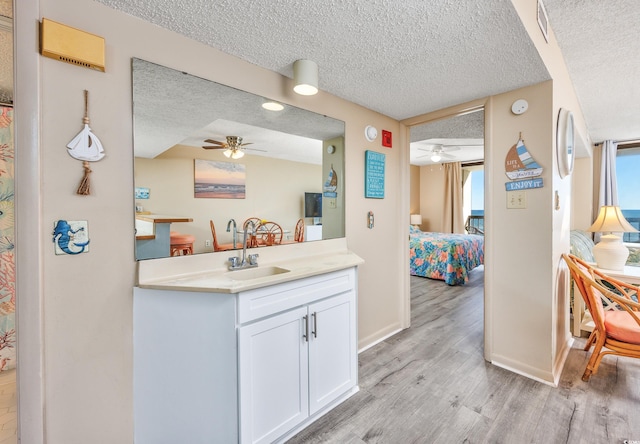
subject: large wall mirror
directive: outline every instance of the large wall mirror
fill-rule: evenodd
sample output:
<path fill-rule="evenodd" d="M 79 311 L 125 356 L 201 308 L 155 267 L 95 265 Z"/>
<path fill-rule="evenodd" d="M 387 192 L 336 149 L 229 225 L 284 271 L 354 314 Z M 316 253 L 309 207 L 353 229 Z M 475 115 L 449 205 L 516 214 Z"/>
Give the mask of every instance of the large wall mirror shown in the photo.
<path fill-rule="evenodd" d="M 301 219 L 304 224 L 304 241 L 344 237 L 344 122 L 282 103 L 273 110 L 266 104 L 275 102 L 259 96 L 140 59 L 132 59 L 135 172 L 136 256 L 138 260 L 176 255 L 214 252 L 214 243 L 226 249 L 241 248 L 243 224 L 249 218 L 278 223 L 283 233 L 281 244 L 294 243 L 295 227 Z M 175 243 L 179 233 L 188 247 L 171 251 L 171 231 Z M 238 235 L 234 243 L 234 226 Z M 215 243 L 211 222 L 215 231 Z"/>

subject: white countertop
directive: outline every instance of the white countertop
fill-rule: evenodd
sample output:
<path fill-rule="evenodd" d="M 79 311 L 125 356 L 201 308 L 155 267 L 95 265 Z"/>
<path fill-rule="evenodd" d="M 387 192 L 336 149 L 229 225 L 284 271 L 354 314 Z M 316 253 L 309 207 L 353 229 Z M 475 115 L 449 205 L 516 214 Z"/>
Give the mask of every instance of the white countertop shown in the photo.
<path fill-rule="evenodd" d="M 606 274 L 622 281 L 637 285 L 640 284 L 640 267 L 634 266 L 625 266 L 623 270 L 610 270 L 606 269 L 598 268 L 598 270 Z M 594 266 L 598 266 L 595 263 Z"/>
<path fill-rule="evenodd" d="M 138 277 L 138 286 L 142 288 L 220 293 L 235 293 L 349 268 L 365 263 L 360 257 L 346 249 L 346 242 L 323 241 L 310 243 L 307 249 L 303 244 L 267 247 L 259 252 L 261 256 L 258 260 L 258 267 L 235 271 L 228 271 L 226 259 L 230 252 L 222 255 L 216 253 L 143 261 L 139 262 Z M 274 270 L 280 273 L 264 276 L 258 276 L 262 273 L 268 273 Z M 249 254 L 256 250 L 248 250 Z M 321 248 L 318 244 L 325 244 Z"/>

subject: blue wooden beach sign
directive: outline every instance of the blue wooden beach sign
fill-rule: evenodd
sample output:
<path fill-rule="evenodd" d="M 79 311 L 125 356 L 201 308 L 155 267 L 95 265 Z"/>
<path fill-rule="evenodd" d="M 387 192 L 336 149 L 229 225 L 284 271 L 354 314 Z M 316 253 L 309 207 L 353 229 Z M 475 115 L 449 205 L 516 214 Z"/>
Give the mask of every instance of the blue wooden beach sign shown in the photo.
<path fill-rule="evenodd" d="M 543 188 L 543 178 L 535 178 L 531 179 L 515 181 L 505 183 L 506 189 L 508 191 L 512 191 L 528 189 L 537 188 Z"/>
<path fill-rule="evenodd" d="M 375 151 L 365 150 L 365 198 L 384 198 L 385 176 L 385 154 L 374 152 Z"/>

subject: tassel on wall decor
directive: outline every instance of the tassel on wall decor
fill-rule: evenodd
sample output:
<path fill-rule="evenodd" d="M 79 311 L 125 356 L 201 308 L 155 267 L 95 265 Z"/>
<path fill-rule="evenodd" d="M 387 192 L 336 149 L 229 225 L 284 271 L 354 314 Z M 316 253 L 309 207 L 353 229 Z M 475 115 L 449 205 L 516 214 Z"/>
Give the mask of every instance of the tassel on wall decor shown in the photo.
<path fill-rule="evenodd" d="M 89 162 L 93 162 L 101 160 L 105 155 L 104 150 L 100 141 L 95 134 L 93 134 L 89 126 L 88 107 L 88 91 L 84 89 L 85 109 L 85 113 L 83 119 L 84 127 L 80 133 L 79 133 L 67 144 L 68 152 L 74 158 L 83 161 L 84 175 L 77 190 L 77 194 L 86 195 L 90 195 L 90 184 L 89 175 L 92 171 L 89 166 Z"/>

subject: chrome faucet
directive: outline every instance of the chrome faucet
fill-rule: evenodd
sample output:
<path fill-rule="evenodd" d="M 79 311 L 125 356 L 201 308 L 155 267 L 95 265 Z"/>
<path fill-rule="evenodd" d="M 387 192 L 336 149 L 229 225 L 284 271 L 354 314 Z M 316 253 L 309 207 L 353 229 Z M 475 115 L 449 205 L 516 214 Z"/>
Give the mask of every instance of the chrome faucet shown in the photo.
<path fill-rule="evenodd" d="M 240 269 L 256 267 L 258 266 L 257 259 L 259 255 L 257 254 L 252 254 L 246 255 L 247 243 L 247 234 L 252 235 L 251 236 L 255 234 L 255 225 L 253 221 L 250 221 L 246 223 L 243 236 L 243 244 L 242 257 L 230 257 L 228 260 L 230 264 L 228 268 L 231 270 L 236 270 Z"/>
<path fill-rule="evenodd" d="M 228 222 L 226 230 L 228 232 L 230 232 L 231 226 L 233 227 L 233 249 L 237 248 L 236 247 L 237 241 L 237 227 L 236 222 L 233 218 L 228 221 Z"/>

